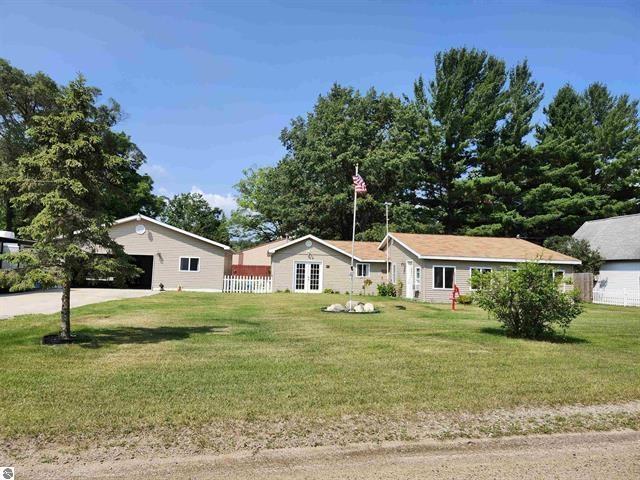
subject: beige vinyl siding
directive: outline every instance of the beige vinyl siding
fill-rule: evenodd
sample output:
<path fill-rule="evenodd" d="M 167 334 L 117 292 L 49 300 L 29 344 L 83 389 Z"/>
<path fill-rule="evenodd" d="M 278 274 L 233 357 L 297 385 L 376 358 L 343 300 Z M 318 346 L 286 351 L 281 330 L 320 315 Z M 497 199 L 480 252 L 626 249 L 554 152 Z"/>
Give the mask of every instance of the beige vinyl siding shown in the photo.
<path fill-rule="evenodd" d="M 113 226 L 110 231 L 111 237 L 118 243 L 123 246 L 126 253 L 132 255 L 150 255 L 154 256 L 153 263 L 152 286 L 156 290 L 161 282 L 169 290 L 174 290 L 180 285 L 183 289 L 220 291 L 223 286 L 223 277 L 225 272 L 230 272 L 231 266 L 231 252 L 203 241 L 143 219 L 139 221 L 134 220 Z M 199 272 L 184 272 L 179 270 L 179 257 L 195 257 L 199 259 Z M 141 235 L 135 232 L 135 227 L 142 223 L 145 227 L 145 232 Z"/>
<path fill-rule="evenodd" d="M 433 266 L 451 266 L 455 267 L 454 283 L 458 286 L 461 294 L 468 294 L 472 292 L 470 285 L 471 267 L 484 268 L 490 268 L 494 271 L 502 269 L 510 269 L 517 268 L 518 263 L 494 262 L 487 262 L 453 261 L 439 260 L 435 261 L 429 260 L 423 260 L 423 284 L 424 300 L 435 303 L 450 302 L 451 289 L 433 289 Z M 573 265 L 549 265 L 556 270 L 563 270 L 567 276 L 573 272 Z"/>
<path fill-rule="evenodd" d="M 305 242 L 296 243 L 276 251 L 271 258 L 271 266 L 274 291 L 293 290 L 294 268 L 295 262 L 317 262 L 321 263 L 322 279 L 321 290 L 330 289 L 344 293 L 350 290 L 350 257 L 312 240 L 312 246 L 309 248 L 305 246 Z M 354 262 L 354 268 L 356 263 L 370 263 L 370 278 L 373 282 L 366 293 L 371 294 L 378 292 L 376 286 L 383 281 L 384 262 Z M 361 293 L 365 278 L 355 277 L 354 282 L 354 293 Z"/>
<path fill-rule="evenodd" d="M 271 260 L 268 254 L 268 250 L 275 248 L 288 242 L 290 240 L 284 239 L 268 243 L 267 243 L 250 248 L 238 253 L 233 254 L 233 265 L 240 265 L 265 266 L 270 266 Z"/>
<path fill-rule="evenodd" d="M 403 246 L 392 240 L 391 240 L 389 248 L 389 254 L 390 272 L 393 271 L 392 265 L 396 264 L 396 286 L 401 286 L 398 290 L 398 295 L 405 298 L 406 286 L 406 266 L 407 260 L 411 260 L 414 262 L 414 266 L 418 266 L 422 267 L 422 263 L 416 256 Z M 421 285 L 422 291 L 424 291 L 425 281 L 425 273 L 423 268 L 422 274 Z M 422 299 L 422 293 L 420 297 Z"/>
<path fill-rule="evenodd" d="M 459 288 L 461 294 L 471 294 L 470 283 L 471 267 L 489 268 L 496 270 L 503 268 L 517 268 L 517 263 L 480 262 L 459 260 L 430 260 L 420 259 L 403 246 L 391 240 L 389 250 L 390 264 L 396 263 L 398 280 L 403 283 L 399 295 L 405 298 L 406 284 L 406 260 L 412 260 L 415 266 L 420 266 L 422 270 L 420 300 L 435 303 L 449 303 L 452 289 L 433 289 L 433 266 L 450 266 L 455 268 L 454 282 Z M 574 272 L 574 265 L 550 265 L 555 269 L 564 271 L 567 276 Z"/>

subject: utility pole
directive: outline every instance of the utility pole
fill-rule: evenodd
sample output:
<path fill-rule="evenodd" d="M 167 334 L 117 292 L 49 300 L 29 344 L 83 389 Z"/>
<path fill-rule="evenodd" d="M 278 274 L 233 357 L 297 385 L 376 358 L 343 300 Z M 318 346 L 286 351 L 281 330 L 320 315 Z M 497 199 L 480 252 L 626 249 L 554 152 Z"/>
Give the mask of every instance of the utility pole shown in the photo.
<path fill-rule="evenodd" d="M 384 203 L 385 208 L 386 224 L 386 250 L 385 248 L 386 254 L 386 278 L 388 284 L 390 279 L 389 264 L 389 237 L 388 239 L 389 231 L 389 207 L 391 204 L 389 201 Z"/>

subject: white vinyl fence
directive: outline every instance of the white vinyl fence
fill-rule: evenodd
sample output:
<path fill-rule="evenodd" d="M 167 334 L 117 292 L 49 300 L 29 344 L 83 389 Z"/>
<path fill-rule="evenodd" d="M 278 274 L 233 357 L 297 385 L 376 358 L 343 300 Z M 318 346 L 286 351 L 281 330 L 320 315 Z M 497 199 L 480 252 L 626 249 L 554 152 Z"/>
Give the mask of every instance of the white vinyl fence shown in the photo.
<path fill-rule="evenodd" d="M 224 276 L 223 292 L 230 293 L 272 293 L 272 277 L 246 276 Z"/>
<path fill-rule="evenodd" d="M 640 307 L 640 290 L 624 289 L 621 291 L 610 291 L 594 289 L 593 292 L 593 303 L 610 305 L 629 306 L 633 306 Z"/>

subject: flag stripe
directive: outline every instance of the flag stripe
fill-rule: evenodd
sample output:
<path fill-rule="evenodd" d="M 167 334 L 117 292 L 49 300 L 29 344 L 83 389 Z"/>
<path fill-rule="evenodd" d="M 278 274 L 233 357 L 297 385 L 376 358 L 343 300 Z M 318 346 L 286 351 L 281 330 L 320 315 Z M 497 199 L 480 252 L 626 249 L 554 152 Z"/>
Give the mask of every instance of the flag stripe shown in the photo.
<path fill-rule="evenodd" d="M 356 193 L 366 193 L 367 191 L 367 187 L 365 182 L 363 178 L 358 174 L 353 176 L 353 182 L 355 189 Z"/>

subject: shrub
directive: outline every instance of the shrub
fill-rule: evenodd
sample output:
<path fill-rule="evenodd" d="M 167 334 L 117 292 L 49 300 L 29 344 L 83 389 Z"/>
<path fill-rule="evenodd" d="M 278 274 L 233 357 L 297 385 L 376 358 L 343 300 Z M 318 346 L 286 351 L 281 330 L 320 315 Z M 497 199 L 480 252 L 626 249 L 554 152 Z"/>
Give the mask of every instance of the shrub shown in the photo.
<path fill-rule="evenodd" d="M 482 275 L 480 289 L 474 293 L 474 302 L 503 324 L 508 334 L 519 337 L 539 339 L 554 333 L 553 327 L 557 325 L 564 331 L 568 328 L 572 320 L 583 311 L 578 297 L 579 293 L 574 291 L 564 293 L 559 290 L 559 281 L 552 278 L 552 269 L 548 266 L 531 262 L 520 265 L 518 271 L 496 271 Z"/>
<path fill-rule="evenodd" d="M 323 293 L 328 294 L 337 294 L 341 293 L 339 291 L 328 288 L 325 288 L 323 291 Z"/>
<path fill-rule="evenodd" d="M 397 294 L 396 289 L 394 284 L 389 282 L 390 283 L 382 283 L 377 285 L 377 289 L 379 297 L 380 296 L 388 296 L 395 297 Z"/>
<path fill-rule="evenodd" d="M 457 300 L 458 302 L 459 303 L 463 305 L 469 305 L 473 303 L 473 296 L 471 295 L 460 295 Z"/>

